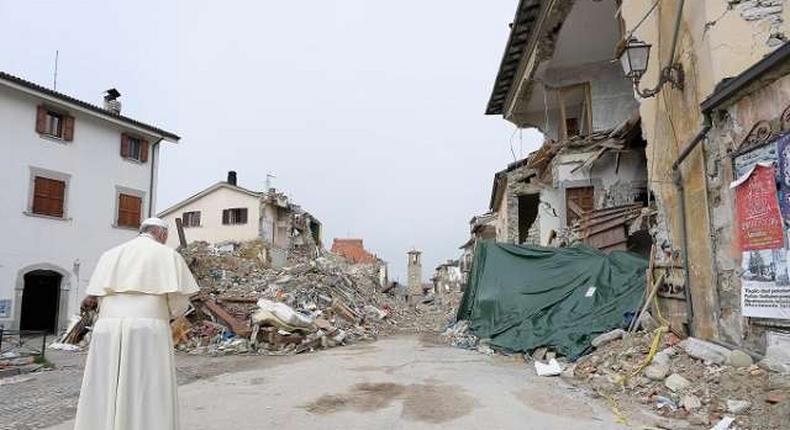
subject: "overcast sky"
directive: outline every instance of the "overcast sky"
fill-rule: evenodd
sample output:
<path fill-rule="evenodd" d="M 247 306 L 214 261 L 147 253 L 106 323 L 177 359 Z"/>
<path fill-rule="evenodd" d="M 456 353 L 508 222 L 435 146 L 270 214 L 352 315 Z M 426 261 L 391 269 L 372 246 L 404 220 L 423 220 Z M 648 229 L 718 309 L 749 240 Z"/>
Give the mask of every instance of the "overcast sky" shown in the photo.
<path fill-rule="evenodd" d="M 228 170 L 238 171 L 240 186 L 263 191 L 268 171 L 276 176 L 274 184 L 324 223 L 324 241 L 329 247 L 333 237 L 361 237 L 368 249 L 390 262 L 392 277 L 405 281 L 406 252 L 413 246 L 424 251 L 424 278 L 428 279 L 437 263 L 458 256 L 458 248 L 468 237 L 469 217 L 487 210 L 493 174 L 514 159 L 510 148 L 518 155 L 535 149 L 539 141 L 535 133 L 513 134 L 515 128 L 500 117 L 483 115 L 514 13 L 517 0 L 403 0 L 391 2 L 365 0 L 263 1 L 34 1 L 0 0 L 0 69 L 51 87 L 55 49 L 60 51 L 58 90 L 99 105 L 103 90 L 115 86 L 122 92 L 123 113 L 143 121 L 159 125 L 182 136 L 182 144 L 164 146 L 160 176 L 158 209 L 162 209 L 225 177 Z"/>

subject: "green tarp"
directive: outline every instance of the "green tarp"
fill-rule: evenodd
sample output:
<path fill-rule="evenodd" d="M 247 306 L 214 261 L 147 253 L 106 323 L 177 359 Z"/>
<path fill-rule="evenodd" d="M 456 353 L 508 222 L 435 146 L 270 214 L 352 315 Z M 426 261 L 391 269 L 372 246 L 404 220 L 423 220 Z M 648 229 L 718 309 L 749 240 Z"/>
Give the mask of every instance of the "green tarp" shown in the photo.
<path fill-rule="evenodd" d="M 553 248 L 485 242 L 481 242 L 477 247 L 469 283 L 458 311 L 458 320 L 468 320 L 472 330 L 478 337 L 490 339 L 491 345 L 513 352 L 527 352 L 542 346 L 552 346 L 557 352 L 574 359 L 584 353 L 595 336 L 624 325 L 624 314 L 634 312 L 639 305 L 644 291 L 647 262 L 634 254 L 616 251 L 608 255 L 590 247 Z"/>

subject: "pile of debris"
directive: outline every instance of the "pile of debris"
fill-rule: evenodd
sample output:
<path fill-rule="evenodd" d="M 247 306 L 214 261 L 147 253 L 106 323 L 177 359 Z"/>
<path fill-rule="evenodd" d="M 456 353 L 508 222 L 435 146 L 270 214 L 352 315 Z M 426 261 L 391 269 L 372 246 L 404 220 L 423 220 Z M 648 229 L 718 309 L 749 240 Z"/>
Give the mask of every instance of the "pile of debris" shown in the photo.
<path fill-rule="evenodd" d="M 672 333 L 658 331 L 627 334 L 621 330 L 598 344 L 594 352 L 579 359 L 571 370 L 576 382 L 588 387 L 601 396 L 621 402 L 636 400 L 653 408 L 658 414 L 670 418 L 687 420 L 691 428 L 709 428 L 718 424 L 720 428 L 771 429 L 790 429 L 790 377 L 767 369 L 763 362 L 755 364 L 751 355 L 739 350 L 730 350 L 721 346 L 695 338 L 681 340 Z"/>
<path fill-rule="evenodd" d="M 397 297 L 383 294 L 378 280 L 379 268 L 376 264 L 351 264 L 334 254 L 323 254 L 316 258 L 293 254 L 286 267 L 273 268 L 265 257 L 266 249 L 259 241 L 232 243 L 215 246 L 202 242 L 190 244 L 182 253 L 202 290 L 193 300 L 193 310 L 173 325 L 174 339 L 177 348 L 184 351 L 213 354 L 254 352 L 275 355 L 299 353 L 376 338 L 380 335 L 403 330 L 419 331 L 443 329 L 458 300 L 434 300 L 430 303 L 410 305 Z"/>

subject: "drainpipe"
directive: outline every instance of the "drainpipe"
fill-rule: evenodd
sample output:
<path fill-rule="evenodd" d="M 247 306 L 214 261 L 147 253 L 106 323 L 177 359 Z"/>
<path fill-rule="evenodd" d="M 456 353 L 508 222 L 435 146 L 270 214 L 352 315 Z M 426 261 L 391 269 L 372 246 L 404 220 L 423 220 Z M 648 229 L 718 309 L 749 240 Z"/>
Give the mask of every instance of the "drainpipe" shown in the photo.
<path fill-rule="evenodd" d="M 711 127 L 711 122 L 709 113 L 704 113 L 704 120 L 703 127 L 683 149 L 678 156 L 672 165 L 672 176 L 673 182 L 677 189 L 679 196 L 679 213 L 681 220 L 681 233 L 685 288 L 684 289 L 689 324 L 688 325 L 689 335 L 693 337 L 693 321 L 694 311 L 691 296 L 690 271 L 688 253 L 688 240 L 685 195 L 685 189 L 682 175 L 680 171 L 680 167 L 683 162 L 701 141 L 705 138 Z"/>
<path fill-rule="evenodd" d="M 157 162 L 156 158 L 157 150 L 156 152 L 157 146 L 165 139 L 161 138 L 152 144 L 151 155 L 150 159 L 151 161 L 150 173 L 149 190 L 149 200 L 148 217 L 154 217 L 154 193 L 155 183 L 154 183 L 156 168 L 157 168 L 156 164 Z"/>

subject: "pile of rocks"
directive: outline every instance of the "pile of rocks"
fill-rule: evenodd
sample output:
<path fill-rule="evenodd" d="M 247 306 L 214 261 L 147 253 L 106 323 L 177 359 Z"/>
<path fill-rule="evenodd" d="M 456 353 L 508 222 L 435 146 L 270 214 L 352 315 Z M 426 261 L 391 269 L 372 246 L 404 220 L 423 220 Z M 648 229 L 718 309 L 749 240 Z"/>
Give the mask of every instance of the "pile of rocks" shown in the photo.
<path fill-rule="evenodd" d="M 316 258 L 303 254 L 293 254 L 286 267 L 274 268 L 268 263 L 267 250 L 259 241 L 214 246 L 204 243 L 193 243 L 182 252 L 202 291 L 192 300 L 195 310 L 173 326 L 175 343 L 179 349 L 196 353 L 224 354 L 229 353 L 292 354 L 372 339 L 382 334 L 405 330 L 414 331 L 433 331 L 443 329 L 447 324 L 448 309 L 458 302 L 452 299 L 434 300 L 429 304 L 409 305 L 399 298 L 382 293 L 378 279 L 379 267 L 375 264 L 350 264 L 341 257 L 326 252 Z"/>
<path fill-rule="evenodd" d="M 739 350 L 732 350 L 695 338 L 689 338 L 682 341 L 672 334 L 664 334 L 652 359 L 647 362 L 651 345 L 655 338 L 655 333 L 642 332 L 613 337 L 609 342 L 600 344 L 596 351 L 579 359 L 573 368 L 573 375 L 578 383 L 592 388 L 594 392 L 624 402 L 635 399 L 655 409 L 662 417 L 686 419 L 691 428 L 709 428 L 720 421 L 733 419 L 737 428 L 764 429 L 790 429 L 790 376 L 777 373 L 757 365 L 749 354 Z"/>

